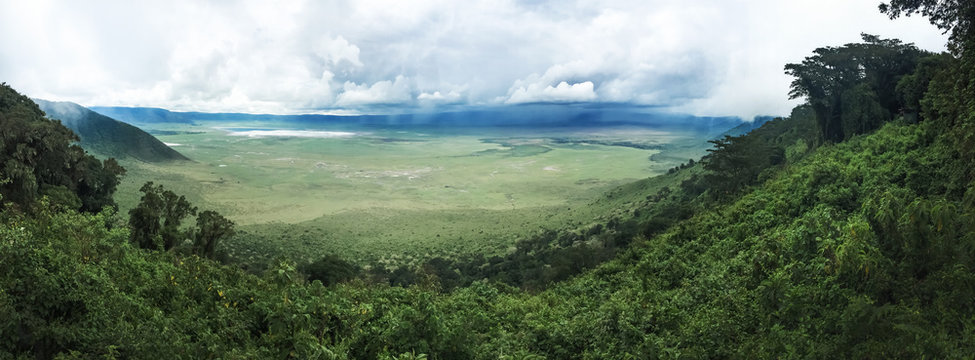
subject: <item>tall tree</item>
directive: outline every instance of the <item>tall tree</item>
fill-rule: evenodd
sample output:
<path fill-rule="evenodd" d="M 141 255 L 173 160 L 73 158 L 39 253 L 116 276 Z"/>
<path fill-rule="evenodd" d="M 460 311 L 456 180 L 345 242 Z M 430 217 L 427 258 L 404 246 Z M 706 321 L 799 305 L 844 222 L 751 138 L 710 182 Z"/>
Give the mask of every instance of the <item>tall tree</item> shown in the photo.
<path fill-rule="evenodd" d="M 196 209 L 184 197 L 151 182 L 147 182 L 139 189 L 143 194 L 139 204 L 129 212 L 130 217 L 129 224 L 131 229 L 130 240 L 143 248 L 168 250 L 176 246 L 183 239 L 187 237 L 185 232 L 180 230 L 181 223 L 187 216 L 196 214 Z"/>
<path fill-rule="evenodd" d="M 195 236 L 194 251 L 201 257 L 213 258 L 218 241 L 234 235 L 235 231 L 233 222 L 216 212 L 211 210 L 207 210 L 200 213 L 197 218 L 197 232 Z"/>
<path fill-rule="evenodd" d="M 903 101 L 896 91 L 896 86 L 901 77 L 913 72 L 919 59 L 926 53 L 918 49 L 912 44 L 905 44 L 895 39 L 882 39 L 874 35 L 862 34 L 863 43 L 846 44 L 840 47 L 827 47 L 814 50 L 814 55 L 806 58 L 799 64 L 787 64 L 784 71 L 795 78 L 791 85 L 790 98 L 805 98 L 816 114 L 822 142 L 839 142 L 851 136 L 874 129 L 903 108 Z"/>

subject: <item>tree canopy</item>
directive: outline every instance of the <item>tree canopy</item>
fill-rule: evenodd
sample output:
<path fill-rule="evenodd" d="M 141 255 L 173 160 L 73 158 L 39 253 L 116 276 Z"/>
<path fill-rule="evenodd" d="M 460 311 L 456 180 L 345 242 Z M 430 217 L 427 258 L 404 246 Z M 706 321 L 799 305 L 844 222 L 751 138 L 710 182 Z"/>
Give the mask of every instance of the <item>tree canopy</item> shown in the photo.
<path fill-rule="evenodd" d="M 147 182 L 139 189 L 143 194 L 138 205 L 129 211 L 130 218 L 129 224 L 132 229 L 131 240 L 142 248 L 170 250 L 190 235 L 180 229 L 181 223 L 187 216 L 196 214 L 197 209 L 188 202 L 184 196 L 178 195 L 160 185 L 156 185 L 152 182 Z"/>
<path fill-rule="evenodd" d="M 929 19 L 932 24 L 945 31 L 950 33 L 949 47 L 958 55 L 972 47 L 975 35 L 973 31 L 973 23 L 975 23 L 975 3 L 967 0 L 893 0 L 879 5 L 880 11 L 888 15 L 892 19 L 902 16 L 909 16 L 913 14 L 921 14 Z"/>
<path fill-rule="evenodd" d="M 880 124 L 891 119 L 903 109 L 905 101 L 896 93 L 896 86 L 902 77 L 913 72 L 920 58 L 928 54 L 911 44 L 905 44 L 895 39 L 882 39 L 874 35 L 862 34 L 863 43 L 853 43 L 838 47 L 826 47 L 815 49 L 812 56 L 806 57 L 800 64 L 787 64 L 785 68 L 786 74 L 793 76 L 789 98 L 805 98 L 816 114 L 822 142 L 838 142 L 857 134 L 878 128 Z"/>
<path fill-rule="evenodd" d="M 55 205 L 88 212 L 97 212 L 106 206 L 115 207 L 113 195 L 125 170 L 112 158 L 101 161 L 90 155 L 74 143 L 78 140 L 77 136 L 57 121 L 49 120 L 34 102 L 3 83 L 0 87 L 0 181 L 0 192 L 3 196 L 4 201 L 24 210 L 32 210 L 42 196 L 46 196 Z"/>

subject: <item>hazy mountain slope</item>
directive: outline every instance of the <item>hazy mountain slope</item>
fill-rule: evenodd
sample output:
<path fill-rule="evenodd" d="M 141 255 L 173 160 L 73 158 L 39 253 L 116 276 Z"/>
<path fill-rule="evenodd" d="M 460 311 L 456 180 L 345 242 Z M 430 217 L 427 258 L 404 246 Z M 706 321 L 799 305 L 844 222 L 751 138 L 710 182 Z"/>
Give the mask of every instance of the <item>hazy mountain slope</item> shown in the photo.
<path fill-rule="evenodd" d="M 193 123 L 197 121 L 263 121 L 307 125 L 317 125 L 369 127 L 373 126 L 386 128 L 403 127 L 435 129 L 445 131 L 467 128 L 504 127 L 529 130 L 536 127 L 553 128 L 586 128 L 616 125 L 650 126 L 662 129 L 679 129 L 683 131 L 691 131 L 712 137 L 741 124 L 742 120 L 737 117 L 703 117 L 654 111 L 643 108 L 630 106 L 612 106 L 592 107 L 534 104 L 503 108 L 488 108 L 430 113 L 374 115 L 325 115 L 319 114 L 283 115 L 229 113 L 176 112 L 155 108 L 119 107 L 91 107 L 93 111 L 125 122 L 137 124 L 168 123 Z"/>
<path fill-rule="evenodd" d="M 719 135 L 719 137 L 728 136 L 740 136 L 748 133 L 753 130 L 760 128 L 763 124 L 774 119 L 774 117 L 768 116 L 756 116 L 752 121 L 748 122 L 744 122 L 737 126 Z"/>
<path fill-rule="evenodd" d="M 89 109 L 103 115 L 128 123 L 192 123 L 193 121 L 180 112 L 173 112 L 159 108 L 129 107 L 104 107 L 94 106 Z"/>
<path fill-rule="evenodd" d="M 81 139 L 81 146 L 90 151 L 99 154 L 119 158 L 132 158 L 147 162 L 157 162 L 189 159 L 149 134 L 136 127 L 95 112 L 77 104 L 69 102 L 54 102 L 35 99 L 40 108 L 51 118 L 60 120 L 64 125 L 79 135 Z"/>

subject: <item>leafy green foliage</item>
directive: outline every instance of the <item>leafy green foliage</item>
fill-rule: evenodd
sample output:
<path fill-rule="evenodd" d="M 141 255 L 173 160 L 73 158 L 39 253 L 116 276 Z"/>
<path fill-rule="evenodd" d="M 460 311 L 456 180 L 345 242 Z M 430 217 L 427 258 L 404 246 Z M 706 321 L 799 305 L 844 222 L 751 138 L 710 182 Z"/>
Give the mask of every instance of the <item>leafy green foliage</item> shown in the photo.
<path fill-rule="evenodd" d="M 704 167 L 711 172 L 705 176 L 705 181 L 711 185 L 711 190 L 717 193 L 730 193 L 750 184 L 756 180 L 760 172 L 772 166 L 782 164 L 785 160 L 785 149 L 761 141 L 760 137 L 743 135 L 745 136 L 733 137 L 727 136 L 723 139 L 713 140 L 714 147 L 704 159 Z"/>
<path fill-rule="evenodd" d="M 882 3 L 879 7 L 880 11 L 888 15 L 893 19 L 903 15 L 908 16 L 919 13 L 928 18 L 931 23 L 939 28 L 951 33 L 949 40 L 949 47 L 957 56 L 971 50 L 975 36 L 975 5 L 968 1 L 958 0 L 945 1 L 941 0 L 892 0 L 887 3 Z"/>
<path fill-rule="evenodd" d="M 197 218 L 197 224 L 198 230 L 195 235 L 194 250 L 199 256 L 209 258 L 214 258 L 216 246 L 219 240 L 233 236 L 235 232 L 233 222 L 214 211 L 207 210 L 200 213 Z"/>
<path fill-rule="evenodd" d="M 151 182 L 146 182 L 140 190 L 143 194 L 139 204 L 129 212 L 130 217 L 129 224 L 132 229 L 131 238 L 132 242 L 145 249 L 158 249 L 169 250 L 191 236 L 180 229 L 181 223 L 187 216 L 196 214 L 196 209 L 185 198 L 165 189 L 162 185 L 155 185 Z M 213 213 L 205 217 L 203 222 L 200 221 L 202 238 L 198 238 L 198 244 L 205 248 L 212 242 L 226 233 L 231 224 L 225 224 L 226 219 L 215 217 Z M 224 223 L 218 220 L 223 219 Z"/>
<path fill-rule="evenodd" d="M 927 92 L 931 82 L 952 63 L 954 59 L 950 55 L 944 54 L 937 54 L 924 57 L 920 59 L 916 68 L 913 73 L 903 76 L 898 82 L 896 86 L 896 91 L 902 99 L 904 110 L 907 114 L 919 114 L 922 109 L 921 102 Z"/>
<path fill-rule="evenodd" d="M 35 217 L 7 216 L 0 228 L 0 332 L 0 356 L 151 358 L 162 353 L 189 358 L 388 358 L 425 355 L 429 358 L 495 358 L 506 355 L 524 358 L 771 357 L 779 356 L 844 357 L 965 357 L 973 351 L 975 278 L 969 269 L 975 266 L 975 187 L 963 198 L 947 195 L 951 178 L 944 173 L 971 160 L 953 157 L 944 141 L 928 142 L 925 123 L 909 125 L 888 124 L 877 133 L 819 149 L 734 198 L 719 200 L 654 236 L 637 238 L 613 260 L 533 295 L 495 282 L 476 281 L 447 294 L 436 284 L 444 279 L 434 267 L 416 276 L 428 278 L 408 288 L 352 281 L 327 287 L 304 280 L 294 264 L 282 260 L 258 276 L 180 253 L 143 251 L 128 241 L 127 230 L 111 212 L 93 215 L 47 211 Z M 321 263 L 340 264 L 336 258 Z"/>
<path fill-rule="evenodd" d="M 43 112 L 28 98 L 18 93 L 4 83 L 0 85 L 0 161 L 0 178 L 8 181 L 0 185 L 0 193 L 4 194 L 4 200 L 23 210 L 32 210 L 41 196 L 47 195 L 57 202 L 52 205 L 90 212 L 97 212 L 106 206 L 115 206 L 112 196 L 125 170 L 113 159 L 101 161 L 85 153 L 83 149 L 72 143 L 78 140 L 77 136 L 58 122 L 46 119 Z"/>
<path fill-rule="evenodd" d="M 360 271 L 359 267 L 334 255 L 328 255 L 316 261 L 304 266 L 300 269 L 302 273 L 306 274 L 309 280 L 317 280 L 328 286 L 351 279 L 359 275 Z"/>
<path fill-rule="evenodd" d="M 183 220 L 191 215 L 197 215 L 197 209 L 184 197 L 151 182 L 147 182 L 139 189 L 143 194 L 139 204 L 129 212 L 130 241 L 142 248 L 169 250 L 178 246 L 188 239 L 194 240 L 189 250 L 198 256 L 211 259 L 215 258 L 217 245 L 222 240 L 233 236 L 236 232 L 233 222 L 215 211 L 207 210 L 199 213 L 196 219 L 196 230 L 185 230 L 181 228 Z"/>
<path fill-rule="evenodd" d="M 791 83 L 790 98 L 805 98 L 816 114 L 822 141 L 838 142 L 858 134 L 875 129 L 882 123 L 888 121 L 903 108 L 902 99 L 896 95 L 896 85 L 901 77 L 914 71 L 919 58 L 926 54 L 911 44 L 905 44 L 895 39 L 881 39 L 875 35 L 862 34 L 863 43 L 847 44 L 841 47 L 827 47 L 814 50 L 814 55 L 806 58 L 800 64 L 789 64 L 785 66 L 786 73 L 796 78 Z"/>

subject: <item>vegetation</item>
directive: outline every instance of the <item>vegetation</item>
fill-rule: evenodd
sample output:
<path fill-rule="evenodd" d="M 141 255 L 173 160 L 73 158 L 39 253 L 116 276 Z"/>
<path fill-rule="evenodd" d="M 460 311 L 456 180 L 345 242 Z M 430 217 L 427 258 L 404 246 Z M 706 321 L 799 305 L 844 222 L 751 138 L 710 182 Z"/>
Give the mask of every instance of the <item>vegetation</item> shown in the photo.
<path fill-rule="evenodd" d="M 845 89 L 838 106 L 813 94 L 787 118 L 774 120 L 745 135 L 723 138 L 705 158 L 665 176 L 620 187 L 601 199 L 623 209 L 585 231 L 569 230 L 546 232 L 519 244 L 510 256 L 481 263 L 435 259 L 415 268 L 400 267 L 386 275 L 359 269 L 336 257 L 324 257 L 304 267 L 282 258 L 257 275 L 198 256 L 209 250 L 180 251 L 179 239 L 203 241 L 227 228 L 218 215 L 199 215 L 200 237 L 182 235 L 169 247 L 162 233 L 180 231 L 179 223 L 193 208 L 183 199 L 152 183 L 143 187 L 143 200 L 127 224 L 110 206 L 94 214 L 52 204 L 54 196 L 34 195 L 34 202 L 4 207 L 0 236 L 0 358 L 156 358 L 162 353 L 174 358 L 432 358 L 969 358 L 975 351 L 975 187 L 973 164 L 972 56 L 969 52 L 971 8 L 966 2 L 894 1 L 882 9 L 894 15 L 919 10 L 952 31 L 954 55 L 918 56 L 914 67 L 882 82 L 860 79 Z M 155 226 L 149 250 L 129 238 L 148 224 Z M 48 121 L 25 100 L 12 107 L 4 107 L 37 115 L 33 121 Z M 883 104 L 911 109 L 912 102 L 921 108 L 915 120 Z M 18 187 L 2 187 L 1 199 L 23 198 Z M 841 51 L 877 46 L 877 39 L 865 38 L 865 43 L 846 45 Z M 154 222 L 131 221 L 144 210 Z M 825 54 L 819 50 L 802 64 L 813 64 Z M 911 47 L 891 40 L 882 46 Z M 21 99 L 11 91 L 2 99 Z"/>
<path fill-rule="evenodd" d="M 146 163 L 122 159 L 128 171 L 116 198 L 123 214 L 135 207 L 141 198 L 140 187 L 149 180 L 181 195 L 195 205 L 215 210 L 237 223 L 237 234 L 216 250 L 217 256 L 258 272 L 276 263 L 276 257 L 285 256 L 305 265 L 331 254 L 364 267 L 375 262 L 393 270 L 401 266 L 418 267 L 435 256 L 456 261 L 479 254 L 489 257 L 507 255 L 518 241 L 536 235 L 542 229 L 571 231 L 606 222 L 623 198 L 635 203 L 647 196 L 620 191 L 613 199 L 605 199 L 603 194 L 622 185 L 659 174 L 689 158 L 699 159 L 708 145 L 705 137 L 688 132 L 663 133 L 644 130 L 623 133 L 612 127 L 597 135 L 554 129 L 555 134 L 536 132 L 518 138 L 499 130 L 477 130 L 483 134 L 429 134 L 381 129 L 357 129 L 371 133 L 339 138 L 297 138 L 232 136 L 225 130 L 215 129 L 229 124 L 199 121 L 197 125 L 151 124 L 155 127 L 184 132 L 159 136 L 197 162 Z M 240 127 L 268 127 L 269 123 L 232 125 Z M 379 223 L 383 226 L 361 226 L 365 223 Z"/>
<path fill-rule="evenodd" d="M 115 206 L 112 196 L 125 170 L 113 159 L 101 161 L 88 154 L 80 147 L 71 143 L 77 140 L 77 136 L 58 122 L 45 119 L 44 114 L 35 103 L 3 83 L 0 87 L 0 183 L 0 193 L 5 194 L 0 208 L 13 208 L 24 211 L 34 211 L 37 201 L 43 196 L 47 196 L 52 205 L 88 212 L 97 212 L 106 206 Z"/>
<path fill-rule="evenodd" d="M 59 120 L 66 127 L 72 130 L 80 138 L 79 145 L 87 150 L 103 157 L 112 157 L 120 159 L 133 159 L 145 162 L 165 162 L 189 159 L 152 136 L 136 127 L 97 113 L 77 104 L 68 102 L 54 102 L 35 99 L 35 101 L 48 117 Z"/>
<path fill-rule="evenodd" d="M 786 73 L 795 77 L 790 90 L 790 98 L 805 98 L 815 112 L 822 141 L 837 142 L 876 129 L 881 124 L 888 121 L 904 107 L 904 98 L 897 95 L 896 86 L 902 77 L 913 72 L 919 59 L 926 54 L 910 44 L 904 44 L 894 39 L 881 39 L 875 35 L 862 34 L 864 43 L 848 44 L 841 47 L 816 48 L 814 56 L 808 57 L 800 64 L 790 64 L 786 66 Z"/>

